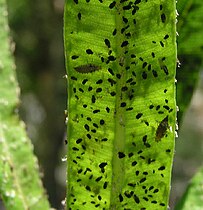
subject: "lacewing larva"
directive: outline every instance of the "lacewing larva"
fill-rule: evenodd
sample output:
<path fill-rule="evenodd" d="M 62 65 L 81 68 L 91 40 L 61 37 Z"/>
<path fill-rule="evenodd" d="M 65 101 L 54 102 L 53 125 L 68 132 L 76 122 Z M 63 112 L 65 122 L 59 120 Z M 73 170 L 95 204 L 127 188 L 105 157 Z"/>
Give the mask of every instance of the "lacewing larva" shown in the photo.
<path fill-rule="evenodd" d="M 101 66 L 100 66 L 93 64 L 88 64 L 84 65 L 81 65 L 73 68 L 78 72 L 81 73 L 92 73 L 93 72 L 101 69 Z"/>
<path fill-rule="evenodd" d="M 168 127 L 169 129 L 168 120 L 168 116 L 166 116 L 160 123 L 157 128 L 156 133 L 155 141 L 157 141 L 157 142 L 161 140 L 166 134 Z"/>

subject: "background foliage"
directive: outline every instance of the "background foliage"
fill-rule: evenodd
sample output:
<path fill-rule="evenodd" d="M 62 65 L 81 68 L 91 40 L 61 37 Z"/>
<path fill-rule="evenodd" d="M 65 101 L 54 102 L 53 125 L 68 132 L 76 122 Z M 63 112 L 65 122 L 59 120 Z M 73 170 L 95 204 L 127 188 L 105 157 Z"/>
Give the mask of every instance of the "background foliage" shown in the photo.
<path fill-rule="evenodd" d="M 0 0 L 0 44 L 1 48 L 0 55 L 0 91 L 1 95 L 0 102 L 0 194 L 1 198 L 5 203 L 6 209 L 34 209 L 49 209 L 49 204 L 41 182 L 41 178 L 38 172 L 38 166 L 36 158 L 33 155 L 33 146 L 27 136 L 25 129 L 25 125 L 19 120 L 17 106 L 19 103 L 19 88 L 16 79 L 14 59 L 12 54 L 13 48 L 12 42 L 9 35 L 8 18 L 8 14 L 5 0 Z"/>
<path fill-rule="evenodd" d="M 20 113 L 26 124 L 29 135 L 33 141 L 35 152 L 39 159 L 41 171 L 44 175 L 43 182 L 48 192 L 51 203 L 53 207 L 59 207 L 62 199 L 65 197 L 65 170 L 63 170 L 62 163 L 65 168 L 65 163 L 60 162 L 65 153 L 63 150 L 65 134 L 65 122 L 64 110 L 66 107 L 66 82 L 63 76 L 65 73 L 64 61 L 63 42 L 63 1 L 51 1 L 47 0 L 41 1 L 31 1 L 23 0 L 18 2 L 10 0 L 8 1 L 9 19 L 11 30 L 11 34 L 16 44 L 15 54 L 18 79 L 22 90 L 21 96 Z"/>

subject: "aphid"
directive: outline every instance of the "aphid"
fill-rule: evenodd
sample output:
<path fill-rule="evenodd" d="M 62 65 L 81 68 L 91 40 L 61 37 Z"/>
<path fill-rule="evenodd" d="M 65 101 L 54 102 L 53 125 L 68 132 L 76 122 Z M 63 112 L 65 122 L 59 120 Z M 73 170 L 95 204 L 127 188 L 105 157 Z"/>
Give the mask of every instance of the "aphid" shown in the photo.
<path fill-rule="evenodd" d="M 168 116 L 166 116 L 160 123 L 158 126 L 157 130 L 156 131 L 155 141 L 159 142 L 157 141 L 159 141 L 165 136 L 166 132 L 169 127 L 168 122 Z"/>
<path fill-rule="evenodd" d="M 101 66 L 98 66 L 94 64 L 88 64 L 84 65 L 81 65 L 73 68 L 78 72 L 81 73 L 92 73 L 93 72 L 101 69 Z"/>

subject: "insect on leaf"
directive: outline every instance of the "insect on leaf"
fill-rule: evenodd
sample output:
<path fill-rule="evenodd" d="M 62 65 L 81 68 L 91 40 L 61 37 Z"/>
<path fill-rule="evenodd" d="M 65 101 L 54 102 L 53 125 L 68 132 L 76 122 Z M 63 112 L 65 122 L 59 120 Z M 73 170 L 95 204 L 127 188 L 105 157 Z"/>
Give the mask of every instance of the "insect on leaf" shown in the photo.
<path fill-rule="evenodd" d="M 90 73 L 101 69 L 101 67 L 93 64 L 87 64 L 85 65 L 81 65 L 74 68 L 77 72 L 82 73 Z"/>
<path fill-rule="evenodd" d="M 158 126 L 157 130 L 156 131 L 156 135 L 155 139 L 157 142 L 161 140 L 166 134 L 168 127 L 169 129 L 168 120 L 168 116 L 166 116 L 160 123 Z"/>

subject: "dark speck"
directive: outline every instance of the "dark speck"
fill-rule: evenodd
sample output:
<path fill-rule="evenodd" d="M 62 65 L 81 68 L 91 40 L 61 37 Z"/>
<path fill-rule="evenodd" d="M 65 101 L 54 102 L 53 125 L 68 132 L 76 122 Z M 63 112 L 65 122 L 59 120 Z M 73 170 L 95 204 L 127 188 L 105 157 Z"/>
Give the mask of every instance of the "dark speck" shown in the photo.
<path fill-rule="evenodd" d="M 86 52 L 88 54 L 93 54 L 93 51 L 91 49 L 87 49 Z"/>
<path fill-rule="evenodd" d="M 124 103 L 123 101 L 120 105 L 121 107 L 125 107 L 126 105 L 125 101 Z"/>
<path fill-rule="evenodd" d="M 110 42 L 108 39 L 105 39 L 104 41 L 107 47 L 110 48 L 111 47 Z"/>
<path fill-rule="evenodd" d="M 138 204 L 140 203 L 140 201 L 138 197 L 138 195 L 137 197 L 134 193 L 133 199 L 134 197 L 134 201 Z"/>
<path fill-rule="evenodd" d="M 122 202 L 123 200 L 123 198 L 121 194 L 119 194 L 119 201 Z"/>
<path fill-rule="evenodd" d="M 99 165 L 100 168 L 104 168 L 107 164 L 106 162 L 103 162 L 100 164 Z"/>
<path fill-rule="evenodd" d="M 123 44 L 122 42 L 121 47 L 124 47 L 128 45 L 130 43 L 127 41 L 123 41 Z"/>
<path fill-rule="evenodd" d="M 109 6 L 110 9 L 113 9 L 115 7 L 116 3 L 116 1 L 113 1 Z"/>
<path fill-rule="evenodd" d="M 108 184 L 108 182 L 105 182 L 103 186 L 103 189 L 106 189 Z"/>
<path fill-rule="evenodd" d="M 142 113 L 138 113 L 136 116 L 136 120 L 137 119 L 141 118 L 143 114 Z"/>
<path fill-rule="evenodd" d="M 125 154 L 122 152 L 118 152 L 118 156 L 120 159 L 125 157 Z"/>
<path fill-rule="evenodd" d="M 161 166 L 158 170 L 165 170 L 165 166 Z"/>
<path fill-rule="evenodd" d="M 81 20 L 81 13 L 79 11 L 78 15 L 78 19 Z"/>

